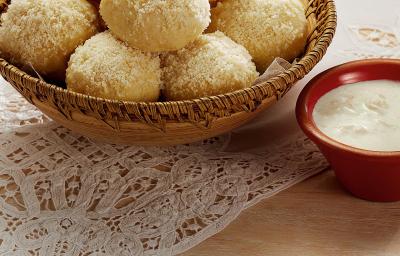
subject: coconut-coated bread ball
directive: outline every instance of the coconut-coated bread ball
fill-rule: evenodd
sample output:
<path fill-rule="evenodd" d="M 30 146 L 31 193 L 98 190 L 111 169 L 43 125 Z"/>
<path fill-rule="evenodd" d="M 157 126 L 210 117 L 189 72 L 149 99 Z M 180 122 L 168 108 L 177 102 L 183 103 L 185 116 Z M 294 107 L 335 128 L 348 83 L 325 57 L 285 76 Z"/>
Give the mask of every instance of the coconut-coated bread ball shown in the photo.
<path fill-rule="evenodd" d="M 196 39 L 207 27 L 210 22 L 210 5 L 208 0 L 102 0 L 100 6 L 100 13 L 112 33 L 118 38 L 128 43 L 131 47 L 150 52 L 172 51 L 180 49 Z"/>
<path fill-rule="evenodd" d="M 95 7 L 85 0 L 13 0 L 9 6 L 7 12 L 1 16 L 0 35 L 0 50 L 1 54 L 12 62 L 29 70 L 33 69 L 42 75 L 49 78 L 54 79 L 64 80 L 68 59 L 77 46 L 84 42 L 98 31 L 98 15 Z"/>
<path fill-rule="evenodd" d="M 243 46 L 237 44 L 220 32 L 202 35 L 195 41 L 179 51 L 167 53 L 162 56 L 163 70 L 164 93 L 167 100 L 182 100 L 191 99 L 227 93 L 248 87 L 250 87 L 258 76 L 255 65 L 251 60 L 251 56 Z"/>
<path fill-rule="evenodd" d="M 290 62 L 303 52 L 306 44 L 307 34 L 307 22 L 303 5 L 299 0 L 222 0 L 212 11 L 212 22 L 209 29 L 211 31 L 220 30 L 236 42 L 244 46 L 250 53 L 259 71 L 264 71 L 272 62 L 277 57 L 283 58 Z"/>
<path fill-rule="evenodd" d="M 98 34 L 86 41 L 84 45 L 77 48 L 75 52 L 71 57 L 66 75 L 67 88 L 72 91 L 96 97 L 119 100 L 142 102 L 146 102 L 157 101 L 160 93 L 161 75 L 160 61 L 159 57 L 149 53 L 144 53 L 136 49 L 131 48 L 121 41 L 115 38 L 107 31 Z"/>

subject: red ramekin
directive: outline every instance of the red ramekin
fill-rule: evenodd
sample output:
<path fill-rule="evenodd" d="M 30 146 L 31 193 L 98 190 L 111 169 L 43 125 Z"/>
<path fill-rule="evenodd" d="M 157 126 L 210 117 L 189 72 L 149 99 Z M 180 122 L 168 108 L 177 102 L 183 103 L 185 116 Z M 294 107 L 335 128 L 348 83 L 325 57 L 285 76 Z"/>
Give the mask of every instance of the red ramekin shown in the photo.
<path fill-rule="evenodd" d="M 310 81 L 303 90 L 298 99 L 296 109 L 296 114 L 299 125 L 307 136 L 316 144 L 327 159 L 334 171 L 338 179 L 346 189 L 354 195 L 363 199 L 382 202 L 400 201 L 400 151 L 386 152 L 373 151 L 358 149 L 341 143 L 329 137 L 317 128 L 312 115 L 314 107 L 319 98 L 331 90 L 343 85 L 363 81 L 384 79 L 400 81 L 400 60 L 388 59 L 373 59 L 356 61 L 340 65 L 323 72 Z"/>

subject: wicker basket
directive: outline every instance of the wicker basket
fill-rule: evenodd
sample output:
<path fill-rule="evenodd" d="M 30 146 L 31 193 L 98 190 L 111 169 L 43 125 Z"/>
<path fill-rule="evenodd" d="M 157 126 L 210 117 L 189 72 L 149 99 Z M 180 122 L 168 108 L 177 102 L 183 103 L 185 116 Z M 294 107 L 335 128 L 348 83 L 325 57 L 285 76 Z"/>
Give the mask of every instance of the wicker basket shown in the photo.
<path fill-rule="evenodd" d="M 189 143 L 225 133 L 247 122 L 285 95 L 296 81 L 302 78 L 321 60 L 333 38 L 336 26 L 336 14 L 333 0 L 306 0 L 306 14 L 309 26 L 309 34 L 307 46 L 305 53 L 298 63 L 281 75 L 247 89 L 217 96 L 185 101 L 148 103 L 140 103 L 106 100 L 75 93 L 47 83 L 25 73 L 5 60 L 0 58 L 0 73 L 9 82 L 31 103 L 38 107 L 42 112 L 63 126 L 94 139 L 117 144 L 156 145 Z M 0 0 L 0 12 L 4 11 L 7 6 L 8 0 Z"/>

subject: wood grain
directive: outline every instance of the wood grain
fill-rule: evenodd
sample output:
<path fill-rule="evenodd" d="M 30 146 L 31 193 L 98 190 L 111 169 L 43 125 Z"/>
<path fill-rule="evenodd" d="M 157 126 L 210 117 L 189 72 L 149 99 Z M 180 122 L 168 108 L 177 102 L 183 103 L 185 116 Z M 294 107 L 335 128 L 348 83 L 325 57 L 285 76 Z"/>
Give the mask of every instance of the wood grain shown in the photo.
<path fill-rule="evenodd" d="M 364 201 L 353 197 L 342 189 L 335 179 L 333 172 L 328 171 L 264 201 L 245 211 L 225 230 L 192 249 L 181 255 L 188 256 L 227 256 L 231 255 L 240 256 L 263 256 L 268 255 L 279 256 L 300 255 L 315 256 L 319 255 L 330 256 L 389 256 L 400 255 L 400 203 L 376 203 Z"/>

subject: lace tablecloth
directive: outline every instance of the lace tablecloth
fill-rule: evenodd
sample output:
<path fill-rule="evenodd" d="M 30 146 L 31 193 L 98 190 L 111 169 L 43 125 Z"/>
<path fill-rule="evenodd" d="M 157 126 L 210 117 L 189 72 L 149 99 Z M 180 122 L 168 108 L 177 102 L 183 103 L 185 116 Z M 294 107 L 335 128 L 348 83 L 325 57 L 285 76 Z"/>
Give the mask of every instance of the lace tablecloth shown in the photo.
<path fill-rule="evenodd" d="M 337 36 L 326 57 L 309 76 L 302 81 L 279 103 L 267 111 L 254 122 L 227 135 L 194 144 L 170 147 L 137 147 L 119 146 L 97 143 L 85 137 L 73 133 L 49 120 L 27 103 L 4 81 L 0 80 L 0 255 L 175 255 L 191 248 L 224 228 L 246 208 L 325 169 L 328 165 L 313 144 L 303 136 L 295 124 L 294 115 L 294 102 L 302 86 L 315 74 L 328 67 L 351 59 L 380 56 L 395 57 L 400 52 L 399 19 L 393 10 L 400 10 L 399 1 L 388 1 L 361 0 L 353 1 L 339 0 L 337 4 L 339 13 L 339 26 Z M 381 15 L 369 16 L 372 11 Z M 361 9 L 355 13 L 354 5 Z"/>

